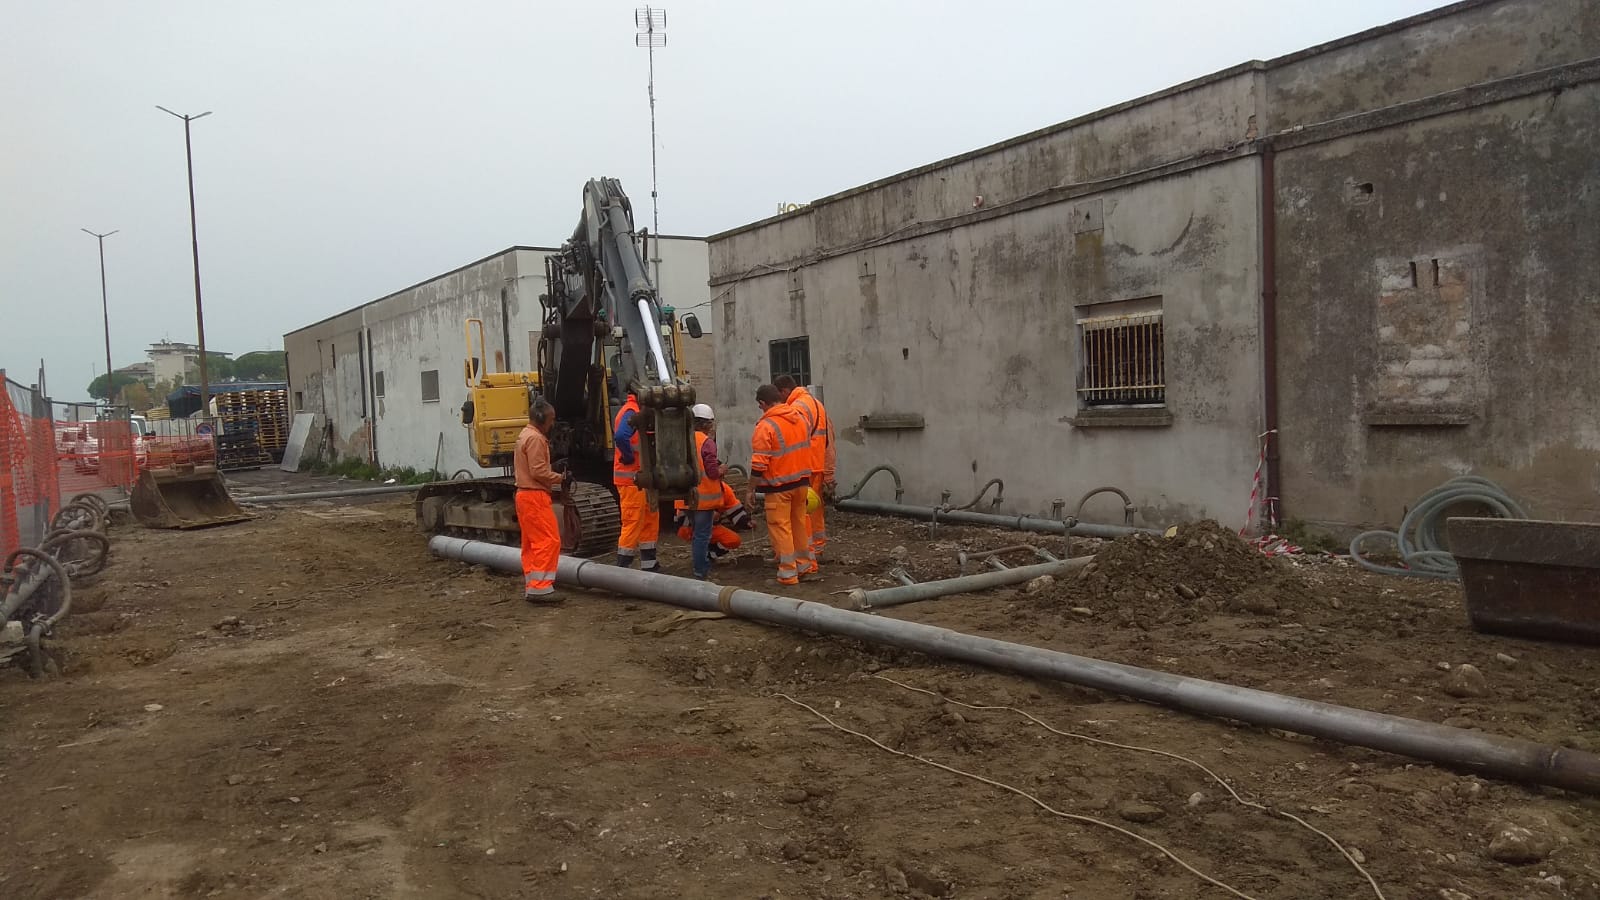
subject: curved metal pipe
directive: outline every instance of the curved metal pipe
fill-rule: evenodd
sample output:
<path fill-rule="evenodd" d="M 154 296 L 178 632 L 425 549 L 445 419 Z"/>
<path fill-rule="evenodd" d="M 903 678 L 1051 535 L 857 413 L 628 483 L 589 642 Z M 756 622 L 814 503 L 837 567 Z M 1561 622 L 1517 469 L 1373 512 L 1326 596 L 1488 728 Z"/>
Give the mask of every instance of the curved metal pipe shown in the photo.
<path fill-rule="evenodd" d="M 741 618 L 859 639 L 1028 676 L 1071 683 L 1188 711 L 1357 745 L 1501 777 L 1600 795 L 1600 757 L 1583 751 L 1261 691 L 968 634 L 934 626 L 836 608 L 824 604 L 629 569 L 563 556 L 558 563 L 557 581 L 702 611 L 718 611 Z M 428 544 L 435 554 L 510 572 L 521 572 L 519 548 L 438 536 Z"/>
<path fill-rule="evenodd" d="M 848 501 L 857 496 L 876 473 L 887 471 L 892 477 L 895 485 L 895 502 L 899 503 L 903 498 L 904 492 L 901 478 L 897 470 L 891 465 L 883 464 L 875 467 L 870 470 L 846 493 L 837 498 L 839 502 Z"/>
<path fill-rule="evenodd" d="M 1005 546 L 991 550 L 970 552 L 960 550 L 957 555 L 958 567 L 960 574 L 966 574 L 966 567 L 969 562 L 975 562 L 994 558 L 1004 554 L 1027 550 L 1033 553 L 1043 561 L 1048 562 L 1058 561 L 1057 557 L 1043 549 L 1031 544 L 1019 544 Z"/>
<path fill-rule="evenodd" d="M 372 487 L 276 494 L 242 497 L 236 498 L 239 503 L 254 504 L 301 501 L 388 494 L 393 493 L 413 492 L 424 486 L 420 484 L 397 484 Z"/>
<path fill-rule="evenodd" d="M 1009 516 L 961 511 L 944 512 L 934 508 L 874 502 L 850 499 L 839 501 L 835 506 L 843 511 L 897 516 L 946 524 L 962 524 L 1006 528 L 1049 534 L 1082 536 L 1112 539 L 1136 533 L 1160 535 L 1160 530 L 1128 526 L 1103 525 L 1092 523 L 1080 523 L 1075 520 L 1060 521 L 1023 515 Z"/>
<path fill-rule="evenodd" d="M 1131 526 L 1135 509 L 1128 494 L 1120 488 L 1113 486 L 1102 486 L 1091 489 L 1078 502 L 1073 519 L 1081 519 L 1084 507 L 1089 500 L 1100 493 L 1114 493 L 1122 499 L 1124 507 L 1125 523 Z"/>
<path fill-rule="evenodd" d="M 991 487 L 998 486 L 998 490 L 990 505 L 991 509 L 999 507 L 1003 501 L 1004 482 L 997 477 L 988 481 L 971 501 L 964 505 L 955 507 L 943 506 L 946 511 L 954 511 L 969 510 L 973 508 L 980 502 Z"/>
<path fill-rule="evenodd" d="M 966 592 L 983 590 L 1025 582 L 1044 575 L 1056 575 L 1082 568 L 1094 560 L 1092 555 L 1054 562 L 999 570 L 941 580 L 868 591 L 857 588 L 848 593 L 851 608 L 857 610 L 877 609 Z"/>

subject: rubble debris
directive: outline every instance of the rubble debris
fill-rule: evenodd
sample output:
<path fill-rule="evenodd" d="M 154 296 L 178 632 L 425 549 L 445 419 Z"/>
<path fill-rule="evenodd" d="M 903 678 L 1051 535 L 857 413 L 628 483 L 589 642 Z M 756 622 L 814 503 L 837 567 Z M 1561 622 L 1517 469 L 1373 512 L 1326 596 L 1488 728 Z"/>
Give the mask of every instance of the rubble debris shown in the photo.
<path fill-rule="evenodd" d="M 1525 865 L 1540 861 L 1548 856 L 1552 848 L 1549 838 L 1526 827 L 1507 823 L 1501 826 L 1489 844 L 1488 854 L 1491 859 L 1511 865 Z"/>
<path fill-rule="evenodd" d="M 1472 664 L 1462 664 L 1452 668 L 1442 679 L 1442 690 L 1451 696 L 1461 698 L 1470 698 L 1483 697 L 1489 694 L 1489 688 L 1486 676 Z"/>

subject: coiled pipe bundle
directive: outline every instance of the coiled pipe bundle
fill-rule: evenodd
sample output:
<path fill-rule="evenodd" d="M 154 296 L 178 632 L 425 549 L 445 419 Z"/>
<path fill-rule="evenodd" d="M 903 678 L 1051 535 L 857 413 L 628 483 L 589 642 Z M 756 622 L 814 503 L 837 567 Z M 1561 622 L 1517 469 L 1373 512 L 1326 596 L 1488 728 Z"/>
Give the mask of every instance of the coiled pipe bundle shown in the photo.
<path fill-rule="evenodd" d="M 1495 517 L 1523 519 L 1528 517 L 1522 507 L 1494 482 L 1478 476 L 1462 476 L 1449 481 L 1423 495 L 1403 519 L 1397 532 L 1375 530 L 1362 533 L 1353 539 L 1350 546 L 1351 556 L 1366 569 L 1384 574 L 1452 580 L 1459 578 L 1459 567 L 1450 552 L 1444 549 L 1445 510 L 1458 504 L 1476 503 L 1487 507 Z M 1377 563 L 1363 556 L 1362 548 L 1368 541 L 1382 539 L 1397 546 L 1404 568 Z"/>

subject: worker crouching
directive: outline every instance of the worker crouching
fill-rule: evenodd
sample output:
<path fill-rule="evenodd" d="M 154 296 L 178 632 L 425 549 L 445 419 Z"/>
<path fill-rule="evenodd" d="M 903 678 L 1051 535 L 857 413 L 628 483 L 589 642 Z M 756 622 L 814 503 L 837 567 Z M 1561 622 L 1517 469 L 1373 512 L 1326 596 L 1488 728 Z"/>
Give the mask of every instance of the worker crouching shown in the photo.
<path fill-rule="evenodd" d="M 756 425 L 752 437 L 751 485 L 747 492 L 746 503 L 754 507 L 754 494 L 762 497 L 772 545 L 777 558 L 777 581 L 784 585 L 798 584 L 800 575 L 818 572 L 818 566 L 810 550 L 810 527 L 807 499 L 811 484 L 811 451 L 808 421 L 796 409 L 784 402 L 784 396 L 777 387 L 767 384 L 759 387 L 756 398 L 763 415 Z"/>

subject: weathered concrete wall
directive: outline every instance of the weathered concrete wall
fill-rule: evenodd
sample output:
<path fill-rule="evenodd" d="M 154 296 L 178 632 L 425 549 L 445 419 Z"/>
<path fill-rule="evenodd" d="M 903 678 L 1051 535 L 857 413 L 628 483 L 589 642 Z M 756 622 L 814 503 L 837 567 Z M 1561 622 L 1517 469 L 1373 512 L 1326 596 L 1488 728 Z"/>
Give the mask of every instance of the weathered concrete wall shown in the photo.
<path fill-rule="evenodd" d="M 1471 472 L 1495 478 L 1540 517 L 1600 519 L 1600 263 L 1595 255 L 1600 225 L 1600 83 L 1591 83 L 1279 153 L 1279 273 L 1284 479 L 1290 514 L 1332 523 L 1397 522 L 1421 493 L 1451 476 Z"/>
<path fill-rule="evenodd" d="M 293 393 L 300 411 L 324 413 L 327 422 L 324 445 L 342 457 L 375 458 L 380 464 L 427 470 L 436 464 L 446 473 L 461 469 L 479 471 L 472 457 L 467 432 L 460 422 L 460 408 L 466 397 L 464 322 L 469 318 L 483 319 L 488 365 L 493 368 L 498 351 L 511 371 L 531 370 L 543 313 L 539 297 L 545 290 L 545 249 L 519 246 L 284 336 Z M 707 250 L 703 240 L 671 237 L 661 242 L 663 296 L 681 308 L 706 302 Z M 438 400 L 424 400 L 423 373 L 437 372 Z M 378 396 L 377 375 L 382 374 L 382 396 Z"/>
<path fill-rule="evenodd" d="M 1600 53 L 1600 5 L 1591 0 L 1504 0 L 1461 3 L 1277 59 L 1270 62 L 1264 130 L 1277 131 L 1413 101 L 1487 81 L 1587 59 Z"/>
<path fill-rule="evenodd" d="M 1129 488 L 1149 521 L 1207 515 L 1235 524 L 1244 518 L 1261 421 L 1259 156 L 1269 140 L 1277 153 L 1283 491 L 1291 516 L 1342 524 L 1397 520 L 1402 506 L 1449 473 L 1472 470 L 1501 479 L 1543 515 L 1597 515 L 1596 328 L 1596 81 L 1600 79 L 1600 5 L 1590 0 L 1472 0 L 1275 60 L 1253 63 L 833 196 L 710 239 L 718 334 L 717 394 L 725 444 L 747 452 L 755 385 L 768 378 L 768 342 L 808 334 L 813 376 L 842 429 L 841 478 L 847 482 L 874 463 L 895 463 L 923 502 L 1003 475 L 1015 508 L 1030 512 L 1106 480 Z M 1076 427 L 1074 306 L 1155 296 L 1166 310 L 1167 428 Z M 855 428 L 860 415 L 923 413 L 923 431 L 882 432 Z"/>
<path fill-rule="evenodd" d="M 1110 482 L 1129 490 L 1148 523 L 1204 515 L 1232 521 L 1243 517 L 1257 451 L 1260 355 L 1257 340 L 1257 172 L 1254 161 L 1242 159 L 1065 203 L 1044 206 L 830 259 L 798 270 L 740 281 L 717 303 L 719 439 L 733 459 L 747 460 L 756 386 L 769 379 L 767 340 L 809 335 L 812 372 L 839 431 L 840 478 L 846 485 L 874 464 L 891 463 L 906 477 L 910 501 L 935 501 L 943 488 L 968 497 L 989 477 L 1003 477 L 1012 509 L 1043 513 L 1053 498 L 1073 500 L 1089 488 Z M 1078 415 L 1076 307 L 1156 296 L 1165 316 L 1168 424 L 1157 427 L 1089 427 L 1071 424 Z M 861 416 L 920 413 L 927 424 L 922 430 L 881 431 L 862 428 Z M 887 482 L 866 495 L 887 494 Z"/>

